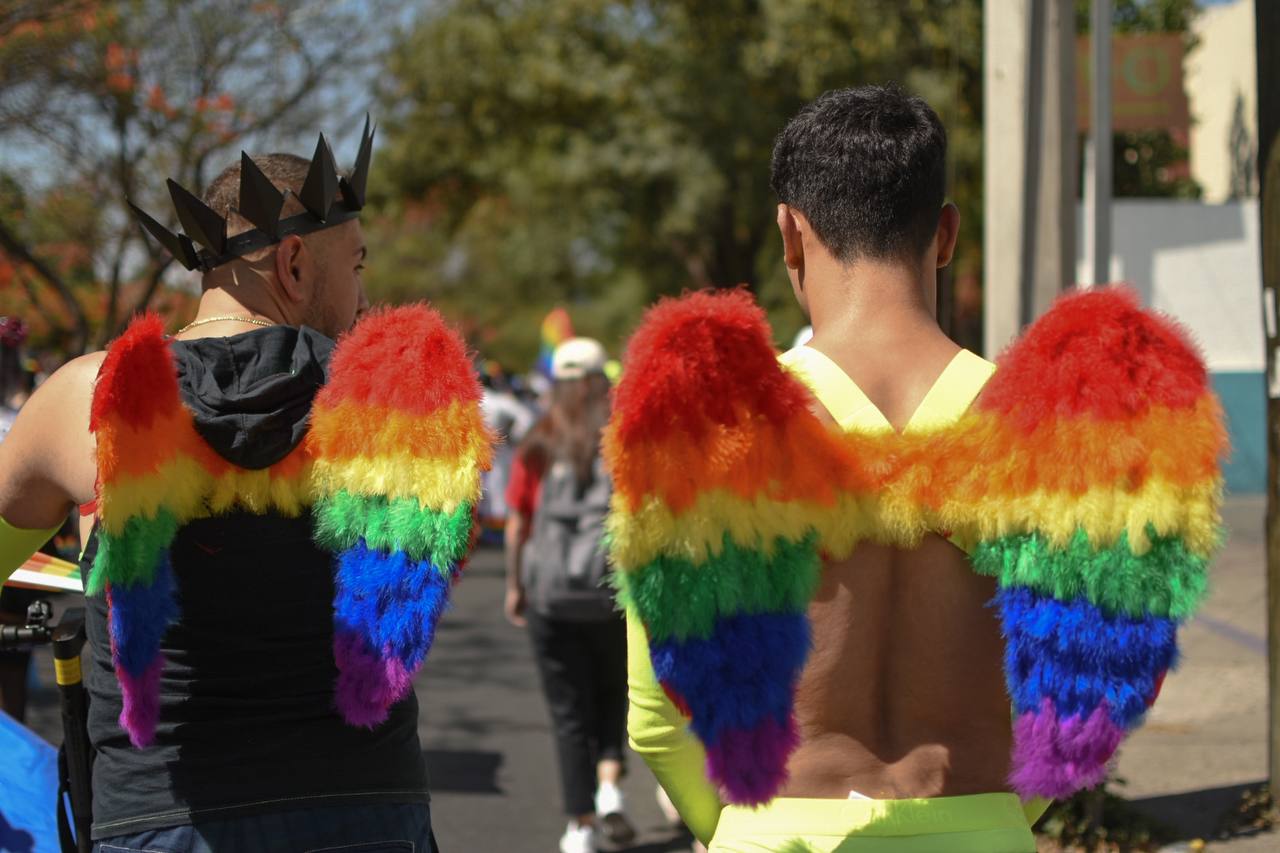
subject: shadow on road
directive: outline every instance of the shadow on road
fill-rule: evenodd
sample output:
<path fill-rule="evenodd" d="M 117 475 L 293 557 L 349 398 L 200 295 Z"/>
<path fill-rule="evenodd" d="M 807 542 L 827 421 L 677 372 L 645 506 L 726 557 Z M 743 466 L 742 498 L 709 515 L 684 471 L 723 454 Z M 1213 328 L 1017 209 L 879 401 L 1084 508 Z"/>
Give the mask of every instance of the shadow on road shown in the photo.
<path fill-rule="evenodd" d="M 1220 829 L 1224 818 L 1240 806 L 1246 792 L 1265 784 L 1264 780 L 1254 783 L 1233 785 L 1192 791 L 1175 794 L 1129 800 L 1130 805 L 1171 832 L 1176 839 L 1183 840 L 1200 838 L 1207 839 L 1215 837 Z"/>

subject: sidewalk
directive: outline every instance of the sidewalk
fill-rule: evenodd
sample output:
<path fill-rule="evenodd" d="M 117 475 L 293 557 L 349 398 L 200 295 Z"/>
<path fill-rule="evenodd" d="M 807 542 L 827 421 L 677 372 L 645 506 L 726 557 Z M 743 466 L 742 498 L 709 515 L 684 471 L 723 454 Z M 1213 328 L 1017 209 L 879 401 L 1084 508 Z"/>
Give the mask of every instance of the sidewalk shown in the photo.
<path fill-rule="evenodd" d="M 1135 803 L 1143 812 L 1176 830 L 1182 839 L 1211 838 L 1219 817 L 1239 802 L 1241 791 L 1267 780 L 1266 583 L 1263 532 L 1264 499 L 1259 497 L 1229 499 L 1224 511 L 1229 540 L 1211 570 L 1211 594 L 1198 615 L 1180 633 L 1182 663 L 1168 678 L 1145 726 L 1121 748 L 1117 774 L 1128 783 L 1116 791 Z M 1280 850 L 1280 835 L 1272 833 L 1260 837 L 1210 843 L 1206 850 L 1245 853 Z"/>

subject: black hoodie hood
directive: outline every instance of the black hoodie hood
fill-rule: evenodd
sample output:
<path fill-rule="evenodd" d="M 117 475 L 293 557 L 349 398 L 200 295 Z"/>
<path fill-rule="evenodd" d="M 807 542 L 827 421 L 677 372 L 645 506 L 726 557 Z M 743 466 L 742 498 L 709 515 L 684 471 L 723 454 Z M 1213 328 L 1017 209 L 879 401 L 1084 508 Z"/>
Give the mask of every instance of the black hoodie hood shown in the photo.
<path fill-rule="evenodd" d="M 309 413 L 315 396 L 325 382 L 334 341 L 309 327 L 273 326 L 229 337 L 174 341 L 171 346 L 177 363 L 180 390 L 185 404 L 193 413 L 197 432 L 224 459 L 245 469 L 264 469 L 286 457 L 305 437 Z"/>

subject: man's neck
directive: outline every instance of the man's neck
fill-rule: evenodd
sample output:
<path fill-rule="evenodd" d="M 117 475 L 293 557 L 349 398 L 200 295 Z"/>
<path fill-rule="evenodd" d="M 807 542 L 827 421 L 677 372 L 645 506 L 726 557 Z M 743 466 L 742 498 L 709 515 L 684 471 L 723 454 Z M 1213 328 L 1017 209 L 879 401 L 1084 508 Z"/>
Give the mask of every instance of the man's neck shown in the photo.
<path fill-rule="evenodd" d="M 809 305 L 815 343 L 819 348 L 852 349 L 858 350 L 898 345 L 927 336 L 942 336 L 933 309 L 926 299 L 920 272 L 898 264 L 874 262 L 859 262 L 847 267 L 837 267 L 827 271 L 826 280 L 809 281 Z"/>

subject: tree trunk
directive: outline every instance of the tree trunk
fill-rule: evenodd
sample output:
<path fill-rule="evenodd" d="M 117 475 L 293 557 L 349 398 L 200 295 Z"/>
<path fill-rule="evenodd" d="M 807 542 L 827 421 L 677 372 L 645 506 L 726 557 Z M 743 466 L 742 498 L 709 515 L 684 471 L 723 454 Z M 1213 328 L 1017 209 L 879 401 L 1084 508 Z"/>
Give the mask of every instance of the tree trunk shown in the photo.
<path fill-rule="evenodd" d="M 1259 1 L 1255 6 L 1259 123 L 1259 162 L 1262 178 L 1260 206 L 1264 328 L 1266 337 L 1267 425 L 1268 467 L 1267 480 L 1266 547 L 1268 590 L 1269 682 L 1269 777 L 1273 801 L 1280 801 L 1280 490 L 1280 365 L 1276 362 L 1280 343 L 1280 318 L 1276 315 L 1280 302 L 1280 49 L 1273 36 L 1280 27 L 1280 4 Z"/>

